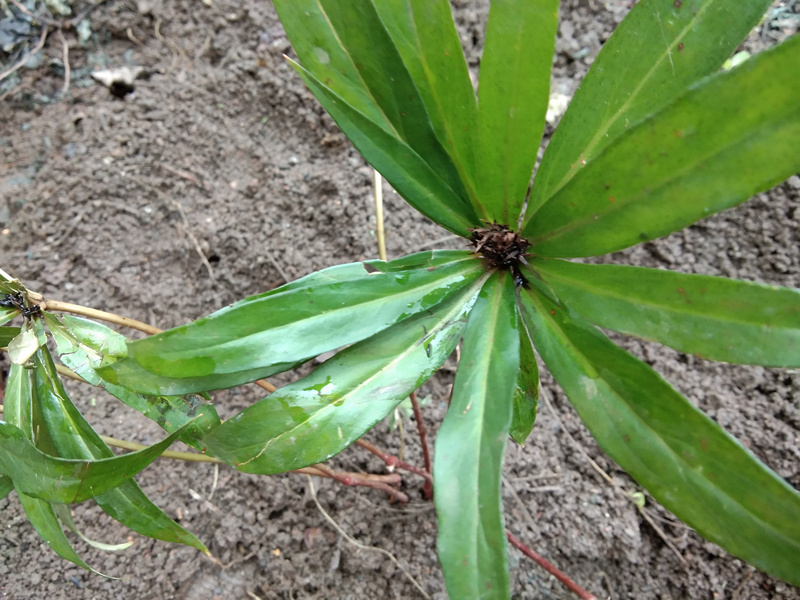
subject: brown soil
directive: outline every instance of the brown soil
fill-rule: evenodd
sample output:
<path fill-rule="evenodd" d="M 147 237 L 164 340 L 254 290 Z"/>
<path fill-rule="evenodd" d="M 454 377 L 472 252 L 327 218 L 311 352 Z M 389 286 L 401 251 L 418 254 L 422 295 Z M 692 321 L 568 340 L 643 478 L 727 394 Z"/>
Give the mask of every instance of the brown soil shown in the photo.
<path fill-rule="evenodd" d="M 63 81 L 62 45 L 57 35 L 50 37 L 43 66 L 26 72 L 0 109 L 0 265 L 46 296 L 123 314 L 167 328 L 211 312 L 234 299 L 258 293 L 322 267 L 376 257 L 370 170 L 280 56 L 292 52 L 270 3 L 214 0 L 212 7 L 195 0 L 108 1 L 91 15 L 96 37 L 83 49 L 68 32 L 72 78 L 69 94 L 58 100 Z M 0 599 L 67 598 L 206 599 L 210 598 L 416 598 L 420 595 L 387 556 L 355 548 L 327 524 L 313 502 L 304 476 L 254 477 L 214 466 L 161 461 L 138 478 L 152 499 L 207 543 L 216 563 L 194 550 L 136 537 L 134 547 L 119 554 L 96 551 L 76 540 L 76 545 L 91 566 L 118 579 L 102 579 L 60 559 L 33 533 L 14 494 L 0 501 Z M 506 512 L 509 529 L 600 598 L 799 599 L 800 591 L 758 572 L 699 537 L 650 500 L 646 510 L 681 554 L 674 553 L 623 492 L 607 484 L 590 465 L 590 456 L 629 492 L 637 488 L 599 449 L 553 382 L 546 375 L 542 381 L 552 406 L 543 405 L 532 437 L 524 449 L 510 444 L 506 467 Z M 668 238 L 612 256 L 609 260 L 800 287 L 800 178 L 795 177 L 766 195 Z M 800 376 L 795 372 L 714 364 L 637 341 L 628 344 L 795 487 L 800 487 Z M 382 493 L 316 481 L 321 503 L 342 528 L 361 543 L 389 550 L 433 598 L 446 598 L 435 550 L 436 521 L 432 505 L 421 498 L 422 481 L 406 474 L 404 488 L 413 498 L 407 506 L 392 505 Z M 570 94 L 631 2 L 564 1 L 553 90 Z M 388 192 L 386 225 L 390 258 L 433 245 L 464 247 Z M 101 433 L 147 443 L 161 436 L 157 427 L 113 401 L 72 386 L 74 399 Z M 571 598 L 555 580 L 511 549 L 514 598 Z M 471 64 L 477 66 L 488 2 L 459 0 L 454 8 Z M 148 77 L 137 81 L 134 94 L 120 101 L 87 77 L 90 69 L 145 65 Z M 75 514 L 89 536 L 109 542 L 125 540 L 130 534 L 93 507 L 78 506 Z M 452 364 L 421 391 L 432 400 L 425 410 L 427 425 L 434 433 L 442 416 Z M 341 469 L 385 472 L 382 464 L 360 449 L 349 449 L 332 462 Z M 225 418 L 259 397 L 257 387 L 216 394 Z M 396 453 L 401 436 L 381 423 L 367 438 Z M 407 460 L 422 464 L 417 438 L 407 433 Z"/>

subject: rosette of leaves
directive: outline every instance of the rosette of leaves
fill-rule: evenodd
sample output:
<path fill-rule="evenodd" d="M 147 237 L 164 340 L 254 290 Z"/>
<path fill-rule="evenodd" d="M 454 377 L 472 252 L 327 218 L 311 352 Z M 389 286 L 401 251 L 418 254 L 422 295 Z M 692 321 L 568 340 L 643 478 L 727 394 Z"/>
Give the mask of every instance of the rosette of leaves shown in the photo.
<path fill-rule="evenodd" d="M 299 61 L 291 64 L 355 146 L 412 206 L 444 228 L 471 241 L 474 250 L 424 252 L 388 262 L 370 261 L 329 268 L 259 296 L 250 297 L 200 320 L 109 352 L 95 370 L 111 389 L 165 398 L 234 386 L 289 369 L 325 352 L 344 348 L 308 376 L 277 391 L 224 423 L 208 422 L 196 440 L 199 447 L 247 473 L 276 473 L 323 461 L 354 442 L 435 372 L 463 339 L 451 404 L 437 436 L 434 473 L 439 555 L 451 598 L 504 598 L 510 595 L 501 493 L 501 471 L 508 434 L 521 444 L 533 428 L 538 398 L 537 353 L 562 387 L 600 446 L 662 504 L 711 541 L 779 578 L 800 585 L 800 494 L 642 362 L 608 340 L 599 327 L 662 343 L 679 351 L 725 362 L 791 368 L 800 367 L 800 293 L 796 289 L 628 266 L 583 264 L 569 259 L 601 255 L 663 236 L 746 200 L 800 170 L 800 79 L 788 76 L 800 62 L 800 37 L 796 36 L 724 73 L 720 68 L 768 8 L 770 0 L 641 0 L 605 44 L 552 138 L 531 184 L 545 121 L 558 14 L 558 0 L 495 0 L 491 6 L 477 92 L 472 85 L 447 0 L 274 0 Z"/>

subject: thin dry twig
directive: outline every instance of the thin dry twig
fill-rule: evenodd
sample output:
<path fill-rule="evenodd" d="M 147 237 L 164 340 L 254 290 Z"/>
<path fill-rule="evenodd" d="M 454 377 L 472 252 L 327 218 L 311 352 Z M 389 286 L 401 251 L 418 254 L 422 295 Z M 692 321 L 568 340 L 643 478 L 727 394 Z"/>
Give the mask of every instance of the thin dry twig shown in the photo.
<path fill-rule="evenodd" d="M 184 225 L 183 232 L 191 241 L 196 252 L 201 260 L 207 271 L 210 279 L 213 285 L 217 284 L 216 278 L 214 274 L 213 269 L 200 244 L 197 238 L 192 231 L 186 214 L 180 202 L 176 200 L 169 199 L 168 203 L 172 205 L 178 212 Z"/>
<path fill-rule="evenodd" d="M 366 545 L 359 542 L 349 536 L 327 512 L 322 507 L 317 497 L 312 478 L 309 475 L 308 479 L 310 494 L 317 508 L 324 518 L 346 541 L 360 549 L 383 554 L 389 558 L 411 582 L 424 598 L 430 600 L 430 597 L 412 575 L 403 566 L 392 553 L 384 549 Z"/>
<path fill-rule="evenodd" d="M 731 600 L 739 600 L 743 589 L 747 582 L 752 578 L 754 574 L 754 570 L 750 569 L 745 575 L 740 583 L 734 591 L 731 596 Z"/>
<path fill-rule="evenodd" d="M 21 68 L 26 64 L 30 57 L 33 56 L 42 49 L 46 40 L 48 33 L 48 27 L 42 27 L 42 33 L 38 42 L 34 48 L 22 58 L 21 58 L 19 62 L 1 74 L 0 75 L 0 81 L 2 81 Z"/>
<path fill-rule="evenodd" d="M 180 170 L 162 162 L 156 163 L 166 170 L 176 175 L 189 181 L 202 189 L 206 189 L 206 186 L 193 174 L 186 171 Z"/>
<path fill-rule="evenodd" d="M 376 480 L 376 478 L 354 473 L 345 473 L 336 471 L 318 463 L 315 468 L 329 477 L 347 486 L 357 486 L 374 488 L 388 493 L 392 499 L 396 499 L 398 502 L 406 503 L 410 500 L 407 495 L 381 480 Z"/>
<path fill-rule="evenodd" d="M 384 225 L 383 209 L 382 176 L 377 170 L 373 168 L 374 180 L 374 199 L 376 219 L 376 233 L 379 257 L 383 261 L 387 260 Z"/>
<path fill-rule="evenodd" d="M 597 600 L 596 596 L 590 593 L 581 587 L 548 561 L 535 552 L 524 544 L 512 534 L 507 531 L 507 537 L 510 543 L 558 579 L 561 583 L 582 600 Z"/>
<path fill-rule="evenodd" d="M 267 258 L 270 262 L 275 268 L 283 279 L 285 283 L 290 283 L 291 279 L 284 270 L 269 250 L 263 246 L 262 251 Z"/>
<path fill-rule="evenodd" d="M 66 96 L 67 92 L 69 91 L 71 70 L 69 60 L 69 45 L 63 34 L 62 30 L 58 28 L 57 33 L 62 44 L 63 54 L 64 76 L 64 83 L 62 89 L 62 96 Z"/>
<path fill-rule="evenodd" d="M 411 472 L 421 476 L 432 481 L 432 475 L 423 469 L 400 460 L 382 450 L 376 446 L 362 439 L 358 439 L 355 443 L 365 449 L 372 453 L 385 462 L 390 471 L 396 468 Z"/>
<path fill-rule="evenodd" d="M 83 306 L 55 300 L 47 299 L 40 304 L 40 308 L 44 310 L 70 313 L 119 325 L 129 328 L 138 330 L 151 335 L 154 335 L 162 332 L 162 330 L 137 320 L 98 310 Z"/>
<path fill-rule="evenodd" d="M 417 398 L 416 391 L 412 391 L 410 395 L 411 402 L 415 418 L 422 447 L 425 469 L 428 474 L 432 476 L 432 464 L 427 441 L 427 435 L 423 419 L 422 411 Z M 433 496 L 432 477 L 425 480 L 423 488 L 424 498 L 430 500 Z"/>

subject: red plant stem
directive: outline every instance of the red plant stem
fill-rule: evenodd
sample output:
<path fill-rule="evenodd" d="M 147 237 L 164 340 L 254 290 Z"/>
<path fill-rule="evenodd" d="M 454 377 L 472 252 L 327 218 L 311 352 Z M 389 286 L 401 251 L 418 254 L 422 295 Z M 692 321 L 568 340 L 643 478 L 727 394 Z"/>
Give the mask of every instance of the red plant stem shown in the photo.
<path fill-rule="evenodd" d="M 512 534 L 507 531 L 507 537 L 510 543 L 543 568 L 554 576 L 568 589 L 582 600 L 598 600 L 595 596 L 582 588 L 549 562 L 524 544 Z"/>
<path fill-rule="evenodd" d="M 427 440 L 427 436 L 420 405 L 414 390 L 410 395 L 413 411 L 417 426 L 423 453 L 425 469 L 428 474 L 432 476 L 432 465 Z M 424 498 L 429 501 L 433 496 L 433 485 L 432 478 L 426 478 L 423 488 Z"/>
<path fill-rule="evenodd" d="M 387 493 L 394 499 L 402 503 L 406 503 L 410 500 L 407 495 L 382 481 L 372 478 L 353 473 L 342 473 L 329 468 L 321 464 L 317 464 L 312 467 L 323 474 L 334 479 L 347 486 L 360 486 L 378 489 Z"/>
<path fill-rule="evenodd" d="M 359 438 L 355 443 L 375 455 L 386 463 L 390 470 L 396 468 L 408 471 L 416 474 L 428 480 L 432 480 L 432 475 L 423 469 L 400 460 L 370 443 Z"/>

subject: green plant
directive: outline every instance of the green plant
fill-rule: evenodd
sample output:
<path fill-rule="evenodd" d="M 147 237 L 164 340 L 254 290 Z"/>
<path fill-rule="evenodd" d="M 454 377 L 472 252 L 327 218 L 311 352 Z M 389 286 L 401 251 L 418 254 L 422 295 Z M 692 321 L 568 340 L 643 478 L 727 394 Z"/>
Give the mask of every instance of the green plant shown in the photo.
<path fill-rule="evenodd" d="M 369 261 L 329 268 L 272 291 L 246 299 L 196 322 L 132 343 L 100 325 L 74 317 L 37 316 L 19 283 L 5 278 L 6 317 L 29 312 L 23 332 L 3 330 L 15 358 L 7 395 L 0 462 L 2 492 L 15 486 L 31 519 L 46 539 L 58 528 L 57 503 L 78 499 L 62 478 L 100 470 L 110 452 L 64 395 L 44 341 L 46 323 L 62 361 L 77 374 L 154 419 L 174 436 L 246 473 L 277 473 L 322 462 L 357 440 L 435 372 L 464 339 L 451 405 L 437 437 L 434 473 L 440 557 L 451 598 L 509 597 L 505 535 L 500 492 L 501 468 L 508 434 L 521 444 L 533 428 L 538 398 L 537 353 L 563 388 L 602 448 L 665 506 L 708 539 L 775 576 L 800 585 L 800 495 L 647 366 L 608 340 L 595 326 L 622 332 L 715 360 L 778 367 L 800 367 L 800 293 L 793 289 L 635 267 L 586 264 L 564 260 L 608 253 L 671 233 L 773 186 L 800 169 L 800 82 L 789 76 L 800 60 L 799 35 L 727 72 L 717 72 L 769 6 L 769 0 L 641 0 L 603 48 L 549 144 L 532 186 L 530 182 L 544 125 L 557 20 L 558 0 L 496 0 L 492 3 L 476 99 L 447 1 L 276 0 L 275 5 L 301 62 L 293 67 L 359 150 L 417 210 L 474 245 L 474 251 L 436 250 L 389 261 Z M 275 392 L 222 424 L 202 393 L 283 372 L 318 355 L 347 346 L 310 375 Z M 95 500 L 133 529 L 157 537 L 151 528 L 132 523 L 138 511 L 121 509 L 137 492 L 127 484 Z M 45 478 L 26 478 L 16 448 L 53 466 Z M 175 525 L 164 525 L 162 538 L 201 545 Z"/>

